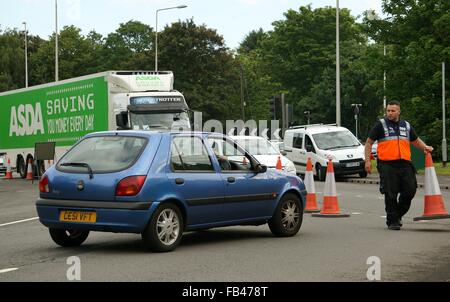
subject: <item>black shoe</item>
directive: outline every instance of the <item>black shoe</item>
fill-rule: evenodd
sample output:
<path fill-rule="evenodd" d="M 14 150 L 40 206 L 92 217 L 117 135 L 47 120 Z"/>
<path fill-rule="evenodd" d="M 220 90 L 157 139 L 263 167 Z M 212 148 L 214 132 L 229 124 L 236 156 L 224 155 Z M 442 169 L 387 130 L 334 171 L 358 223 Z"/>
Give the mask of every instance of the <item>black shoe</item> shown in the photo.
<path fill-rule="evenodd" d="M 401 228 L 400 224 L 398 223 L 393 223 L 389 225 L 388 228 L 390 230 L 400 230 Z"/>
<path fill-rule="evenodd" d="M 402 218 L 401 220 L 400 218 L 398 223 L 401 228 L 403 226 L 402 222 Z"/>

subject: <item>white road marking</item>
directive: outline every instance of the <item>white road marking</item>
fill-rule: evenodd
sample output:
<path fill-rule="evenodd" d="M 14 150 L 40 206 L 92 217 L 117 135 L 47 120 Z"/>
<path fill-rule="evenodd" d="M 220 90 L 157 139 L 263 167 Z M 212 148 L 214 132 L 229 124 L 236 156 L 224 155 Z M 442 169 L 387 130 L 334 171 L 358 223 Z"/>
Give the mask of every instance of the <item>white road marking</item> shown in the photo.
<path fill-rule="evenodd" d="M 19 268 L 10 268 L 6 269 L 0 270 L 0 274 L 9 272 L 17 270 Z"/>
<path fill-rule="evenodd" d="M 355 212 L 350 213 L 353 215 L 360 215 L 363 213 Z"/>
<path fill-rule="evenodd" d="M 379 216 L 382 218 L 387 218 L 387 216 Z"/>
<path fill-rule="evenodd" d="M 11 222 L 3 224 L 0 224 L 0 227 L 10 225 L 19 223 L 24 222 L 35 220 L 39 219 L 39 217 L 35 217 L 27 219 Z"/>

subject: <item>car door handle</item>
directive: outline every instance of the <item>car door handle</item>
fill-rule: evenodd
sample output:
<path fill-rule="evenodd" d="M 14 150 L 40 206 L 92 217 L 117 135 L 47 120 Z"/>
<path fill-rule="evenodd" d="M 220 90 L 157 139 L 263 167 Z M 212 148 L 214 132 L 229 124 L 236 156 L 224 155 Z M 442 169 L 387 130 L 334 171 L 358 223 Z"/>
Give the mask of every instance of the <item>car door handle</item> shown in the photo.
<path fill-rule="evenodd" d="M 184 184 L 185 180 L 182 178 L 177 178 L 176 177 L 175 182 L 177 185 L 181 185 Z"/>
<path fill-rule="evenodd" d="M 228 183 L 235 183 L 236 179 L 233 177 L 228 177 L 227 179 Z"/>

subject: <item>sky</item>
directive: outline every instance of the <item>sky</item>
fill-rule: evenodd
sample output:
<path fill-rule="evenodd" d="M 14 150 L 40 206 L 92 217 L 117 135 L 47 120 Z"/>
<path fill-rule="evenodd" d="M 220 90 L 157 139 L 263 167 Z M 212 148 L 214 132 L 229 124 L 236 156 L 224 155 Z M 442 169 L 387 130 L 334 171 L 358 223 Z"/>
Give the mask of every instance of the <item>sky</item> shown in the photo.
<path fill-rule="evenodd" d="M 272 29 L 272 22 L 284 19 L 283 13 L 290 9 L 298 10 L 300 6 L 311 4 L 313 8 L 328 6 L 336 7 L 336 0 L 195 0 L 58 0 L 58 25 L 59 29 L 66 25 L 74 25 L 82 30 L 82 34 L 87 35 L 92 29 L 104 36 L 118 29 L 120 23 L 125 23 L 130 20 L 137 20 L 155 28 L 155 14 L 157 9 L 183 5 L 187 5 L 187 8 L 162 11 L 158 13 L 158 29 L 160 30 L 166 25 L 179 20 L 184 20 L 192 18 L 197 25 L 204 24 L 210 28 L 216 29 L 219 35 L 224 37 L 226 45 L 232 49 L 236 48 L 249 32 L 261 28 L 266 31 Z M 0 29 L 11 28 L 24 28 L 22 22 L 26 22 L 28 31 L 32 35 L 37 35 L 46 39 L 55 31 L 55 0 L 0 0 Z M 349 8 L 354 16 L 361 15 L 365 10 L 372 9 L 381 15 L 381 0 L 340 0 L 340 8 Z"/>

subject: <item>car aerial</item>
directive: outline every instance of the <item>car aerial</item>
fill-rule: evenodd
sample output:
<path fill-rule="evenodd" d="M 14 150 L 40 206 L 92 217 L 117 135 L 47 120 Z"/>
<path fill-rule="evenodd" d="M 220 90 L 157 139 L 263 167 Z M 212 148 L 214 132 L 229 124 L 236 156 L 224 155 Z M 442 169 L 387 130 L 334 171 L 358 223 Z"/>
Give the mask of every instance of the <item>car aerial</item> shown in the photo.
<path fill-rule="evenodd" d="M 229 137 L 214 133 L 193 132 L 115 131 L 88 134 L 77 143 L 54 165 L 47 170 L 39 182 L 40 195 L 36 205 L 40 222 L 47 227 L 54 242 L 63 247 L 82 245 L 90 231 L 119 232 L 141 234 L 144 246 L 152 251 L 163 252 L 174 250 L 180 242 L 183 232 L 235 225 L 258 225 L 267 224 L 274 235 L 282 237 L 295 236 L 301 227 L 306 195 L 305 186 L 299 177 L 275 170 L 268 169 Z"/>
<path fill-rule="evenodd" d="M 293 127 L 285 131 L 284 138 L 284 151 L 287 152 L 287 157 L 295 163 L 298 173 L 304 174 L 306 170 L 307 159 L 311 158 L 314 173 L 320 181 L 325 180 L 328 161 L 332 159 L 335 175 L 345 175 L 358 174 L 362 178 L 368 177 L 364 167 L 364 147 L 352 133 L 347 128 L 334 125 L 315 124 Z"/>
<path fill-rule="evenodd" d="M 262 164 L 266 165 L 270 169 L 276 169 L 278 159 L 280 159 L 283 171 L 296 175 L 296 170 L 295 166 L 292 161 L 287 158 L 280 152 L 278 148 L 274 146 L 271 142 L 266 139 L 262 137 L 256 136 L 231 136 L 231 138 L 243 147 L 247 151 L 251 154 Z"/>

